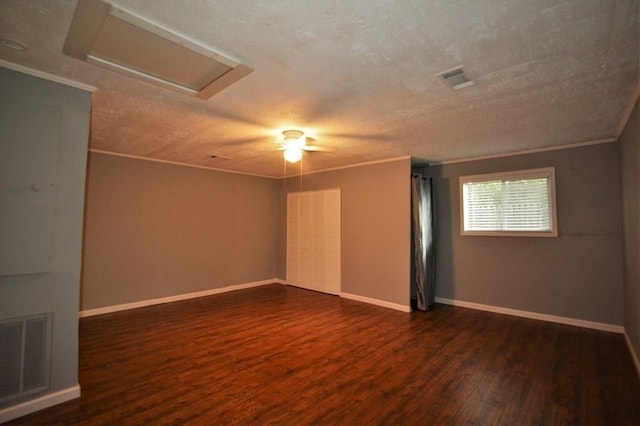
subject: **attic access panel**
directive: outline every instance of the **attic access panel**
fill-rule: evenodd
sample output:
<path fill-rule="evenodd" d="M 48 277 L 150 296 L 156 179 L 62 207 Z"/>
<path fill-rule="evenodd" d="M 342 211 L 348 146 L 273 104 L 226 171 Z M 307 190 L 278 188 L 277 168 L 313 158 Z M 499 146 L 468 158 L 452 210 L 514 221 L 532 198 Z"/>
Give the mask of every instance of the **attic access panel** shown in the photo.
<path fill-rule="evenodd" d="M 249 67 L 236 60 L 176 34 L 142 18 L 99 0 L 79 0 L 63 49 L 65 54 L 158 85 L 204 99 L 209 98 L 254 71 Z"/>

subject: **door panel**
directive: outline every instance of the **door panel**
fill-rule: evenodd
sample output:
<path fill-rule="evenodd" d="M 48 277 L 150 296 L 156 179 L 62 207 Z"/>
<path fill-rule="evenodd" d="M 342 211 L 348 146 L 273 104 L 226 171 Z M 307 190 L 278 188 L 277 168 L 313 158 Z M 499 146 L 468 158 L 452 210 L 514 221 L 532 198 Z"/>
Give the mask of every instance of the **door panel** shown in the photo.
<path fill-rule="evenodd" d="M 311 191 L 288 194 L 287 215 L 287 282 L 305 288 L 335 294 L 340 293 L 340 189 L 335 190 Z"/>

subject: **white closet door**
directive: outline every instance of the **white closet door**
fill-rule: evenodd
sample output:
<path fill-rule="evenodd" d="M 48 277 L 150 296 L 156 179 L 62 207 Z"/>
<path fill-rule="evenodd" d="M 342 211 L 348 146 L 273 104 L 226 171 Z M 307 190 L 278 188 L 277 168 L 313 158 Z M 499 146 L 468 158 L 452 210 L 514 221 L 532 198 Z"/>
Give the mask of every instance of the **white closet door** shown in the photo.
<path fill-rule="evenodd" d="M 298 225 L 299 227 L 299 246 L 298 253 L 299 271 L 298 280 L 301 285 L 307 288 L 315 289 L 313 282 L 314 250 L 314 237 L 313 230 L 316 217 L 313 204 L 314 198 L 311 192 L 304 192 L 300 194 L 300 213 Z"/>
<path fill-rule="evenodd" d="M 325 227 L 324 240 L 325 245 L 324 249 L 325 265 L 326 291 L 335 294 L 339 294 L 341 289 L 341 194 L 339 189 L 332 191 L 327 191 L 324 208 Z"/>
<path fill-rule="evenodd" d="M 340 262 L 340 189 L 334 190 L 288 193 L 287 217 L 287 282 L 301 287 L 333 294 L 339 294 L 341 285 Z"/>
<path fill-rule="evenodd" d="M 301 244 L 300 239 L 300 197 L 298 193 L 289 193 L 287 197 L 287 242 L 286 246 L 287 260 L 287 281 L 291 283 L 300 282 L 300 248 Z"/>

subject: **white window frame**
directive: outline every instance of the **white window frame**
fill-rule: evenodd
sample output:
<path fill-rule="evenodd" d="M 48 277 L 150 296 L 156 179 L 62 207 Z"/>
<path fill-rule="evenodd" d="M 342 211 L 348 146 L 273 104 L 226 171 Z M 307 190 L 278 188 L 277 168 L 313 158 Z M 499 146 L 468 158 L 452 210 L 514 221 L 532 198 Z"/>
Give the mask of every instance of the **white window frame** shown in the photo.
<path fill-rule="evenodd" d="M 466 236 L 505 236 L 528 237 L 558 237 L 558 231 L 556 194 L 555 175 L 555 167 L 543 168 L 516 171 L 466 176 L 460 176 L 459 181 L 460 219 L 460 225 L 461 235 Z M 547 231 L 501 231 L 497 230 L 485 231 L 479 231 L 465 230 L 465 213 L 463 186 L 467 183 L 502 180 L 539 179 L 537 178 L 548 178 L 550 183 L 550 200 L 551 230 Z"/>

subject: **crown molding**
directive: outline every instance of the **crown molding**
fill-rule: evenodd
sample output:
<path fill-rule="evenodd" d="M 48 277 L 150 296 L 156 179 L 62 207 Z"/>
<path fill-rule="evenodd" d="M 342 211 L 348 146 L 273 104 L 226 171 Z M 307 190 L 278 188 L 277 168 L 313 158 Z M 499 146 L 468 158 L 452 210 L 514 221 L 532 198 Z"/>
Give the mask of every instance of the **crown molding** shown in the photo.
<path fill-rule="evenodd" d="M 42 71 L 17 64 L 0 59 L 0 66 L 9 69 L 43 79 L 90 92 L 96 92 L 99 88 L 83 83 L 82 83 Z"/>
<path fill-rule="evenodd" d="M 622 134 L 637 102 L 640 96 L 640 85 L 638 85 L 633 93 L 622 117 L 616 133 L 616 140 L 618 140 Z"/>
<path fill-rule="evenodd" d="M 280 179 L 279 177 L 249 173 L 225 169 L 216 168 L 179 162 L 152 158 L 122 153 L 113 152 L 99 149 L 89 148 L 88 151 L 92 153 L 127 158 L 144 161 L 167 164 L 185 167 L 195 168 L 227 173 L 244 175 L 263 178 L 276 179 Z"/>
<path fill-rule="evenodd" d="M 483 160 L 508 157 L 553 151 L 576 148 L 608 143 L 617 142 L 617 138 L 609 138 L 605 139 L 569 144 L 555 146 L 535 149 L 518 151 L 507 153 L 482 156 L 460 159 L 431 162 L 428 165 L 444 165 Z"/>

